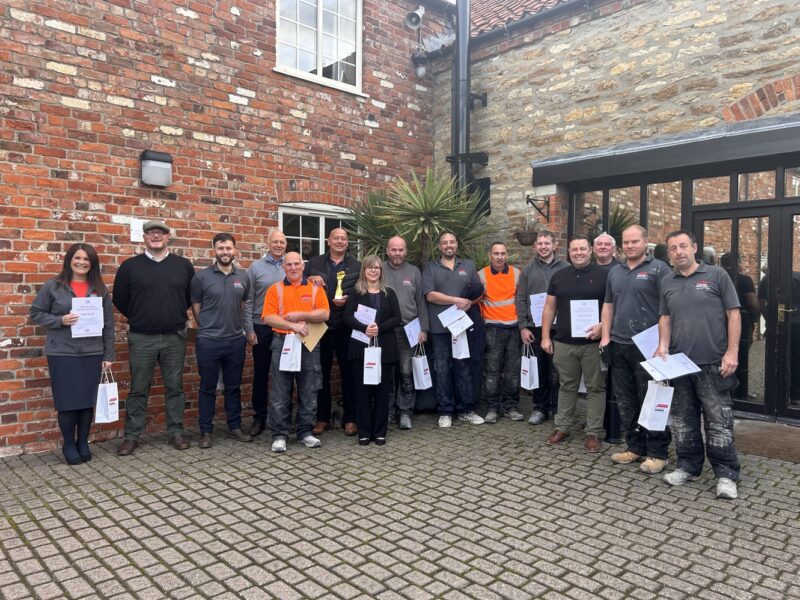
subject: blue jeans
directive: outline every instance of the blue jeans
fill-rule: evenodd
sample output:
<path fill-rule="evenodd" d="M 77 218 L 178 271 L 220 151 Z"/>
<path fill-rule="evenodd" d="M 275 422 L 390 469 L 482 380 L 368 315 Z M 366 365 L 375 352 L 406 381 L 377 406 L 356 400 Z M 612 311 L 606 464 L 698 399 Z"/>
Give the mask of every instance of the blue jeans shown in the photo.
<path fill-rule="evenodd" d="M 268 394 L 268 378 L 271 365 L 271 344 L 273 335 L 271 327 L 257 323 L 253 324 L 258 343 L 252 347 L 253 367 L 253 378 L 251 402 L 254 414 L 253 421 L 265 424 L 267 416 Z"/>
<path fill-rule="evenodd" d="M 125 439 L 136 441 L 144 431 L 150 389 L 157 363 L 159 365 L 165 391 L 164 403 L 166 415 L 166 424 L 168 435 L 172 437 L 183 433 L 186 398 L 183 389 L 183 374 L 186 350 L 186 329 L 177 332 L 166 334 L 146 334 L 129 332 L 128 339 L 131 380 L 129 392 L 126 401 Z"/>
<path fill-rule="evenodd" d="M 229 431 L 241 429 L 241 382 L 246 353 L 246 338 L 242 336 L 232 339 L 222 340 L 199 336 L 196 341 L 196 359 L 200 375 L 199 398 L 199 427 L 201 432 L 210 434 L 213 430 L 213 421 L 216 409 L 216 389 L 221 369 L 224 386 L 224 404 Z"/>
<path fill-rule="evenodd" d="M 735 481 L 739 479 L 740 468 L 734 442 L 731 391 L 720 392 L 717 388 L 721 381 L 719 374 L 719 367 L 715 365 L 700 365 L 702 370 L 697 373 L 678 378 L 671 381 L 674 391 L 671 413 L 672 419 L 672 432 L 676 443 L 677 467 L 697 476 L 702 472 L 705 450 L 716 478 L 726 477 Z M 705 446 L 701 430 L 701 412 L 705 434 Z"/>
<path fill-rule="evenodd" d="M 610 343 L 611 358 L 612 392 L 616 399 L 620 417 L 620 425 L 625 434 L 627 449 L 638 455 L 667 460 L 671 436 L 669 428 L 664 431 L 649 431 L 638 424 L 638 420 L 647 390 L 650 377 L 640 364 L 644 357 L 634 344 Z"/>
<path fill-rule="evenodd" d="M 522 345 L 517 327 L 509 328 L 486 326 L 485 335 L 486 342 L 484 360 L 483 395 L 488 409 L 500 412 L 518 408 L 519 401 L 521 350 Z"/>
<path fill-rule="evenodd" d="M 320 344 L 316 346 L 313 352 L 309 352 L 303 345 L 301 352 L 301 370 L 297 372 L 286 372 L 279 369 L 281 355 L 285 334 L 273 333 L 271 370 L 270 374 L 271 384 L 271 401 L 268 408 L 268 425 L 272 433 L 272 439 L 287 439 L 289 435 L 292 409 L 292 385 L 296 380 L 297 390 L 297 403 L 296 436 L 299 441 L 310 435 L 317 419 L 317 393 L 322 387 L 323 376 L 320 361 Z"/>
<path fill-rule="evenodd" d="M 448 333 L 431 333 L 431 339 L 433 350 L 433 368 L 436 375 L 436 388 L 437 410 L 439 415 L 453 416 L 455 413 L 464 414 L 474 411 L 474 406 L 472 388 L 473 383 L 470 365 L 470 359 L 456 360 L 452 358 L 452 335 Z"/>

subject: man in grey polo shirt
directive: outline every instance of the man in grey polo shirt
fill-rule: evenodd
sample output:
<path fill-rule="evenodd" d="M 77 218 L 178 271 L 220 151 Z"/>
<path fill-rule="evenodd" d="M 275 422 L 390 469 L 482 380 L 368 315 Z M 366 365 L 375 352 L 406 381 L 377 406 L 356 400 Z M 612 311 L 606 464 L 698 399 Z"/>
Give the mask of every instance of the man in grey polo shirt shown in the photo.
<path fill-rule="evenodd" d="M 474 402 L 469 359 L 456 360 L 452 356 L 452 336 L 438 318 L 441 313 L 452 305 L 466 312 L 479 300 L 483 293 L 483 286 L 478 277 L 474 262 L 456 257 L 458 245 L 455 235 L 444 231 L 439 238 L 440 259 L 429 262 L 422 276 L 422 289 L 428 304 L 429 323 L 433 350 L 433 367 L 436 379 L 437 410 L 439 414 L 439 428 L 451 427 L 453 417 L 456 413 L 461 421 L 473 424 L 483 424 L 483 419 L 474 412 Z"/>
<path fill-rule="evenodd" d="M 411 348 L 403 327 L 416 318 L 419 318 L 421 330 L 417 341 L 420 345 L 425 343 L 429 327 L 427 305 L 422 293 L 421 274 L 418 268 L 406 261 L 407 249 L 405 240 L 398 235 L 390 239 L 387 244 L 387 259 L 383 264 L 383 274 L 386 284 L 394 290 L 399 302 L 403 326 L 396 328 L 398 363 L 400 375 L 398 385 L 393 397 L 400 420 L 400 429 L 408 430 L 412 428 L 412 418 L 415 402 L 415 396 L 411 362 L 412 355 Z"/>
<path fill-rule="evenodd" d="M 245 305 L 244 326 L 248 342 L 252 346 L 253 368 L 253 379 L 251 400 L 253 411 L 253 421 L 249 432 L 251 436 L 257 436 L 265 429 L 269 392 L 268 383 L 271 361 L 272 328 L 265 323 L 262 318 L 263 305 L 267 290 L 276 283 L 282 281 L 285 277 L 283 262 L 287 244 L 285 235 L 279 229 L 271 229 L 268 235 L 268 253 L 260 259 L 253 261 L 248 270 L 249 292 Z"/>
<path fill-rule="evenodd" d="M 704 443 L 700 416 L 702 412 L 705 432 L 705 451 L 717 479 L 716 494 L 718 498 L 736 499 L 740 469 L 734 441 L 731 391 L 739 385 L 735 375 L 738 362 L 738 347 L 741 328 L 739 302 L 733 283 L 723 268 L 696 262 L 697 243 L 691 232 L 680 230 L 669 234 L 666 241 L 670 259 L 676 270 L 662 279 L 661 290 L 658 357 L 683 352 L 701 368 L 700 372 L 671 380 L 674 391 L 671 413 L 677 453 L 677 469 L 663 477 L 668 484 L 678 486 L 699 475 L 704 464 Z"/>
<path fill-rule="evenodd" d="M 642 473 L 660 473 L 666 465 L 671 437 L 669 431 L 649 431 L 638 425 L 638 419 L 650 378 L 639 362 L 651 357 L 644 357 L 632 340 L 633 336 L 657 324 L 659 319 L 660 283 L 670 270 L 663 261 L 647 256 L 647 231 L 639 225 L 632 225 L 622 232 L 622 241 L 626 262 L 609 271 L 602 313 L 602 335 L 600 346 L 607 349 L 611 365 L 612 391 L 616 399 L 627 444 L 626 451 L 612 454 L 611 459 L 616 464 L 629 464 L 644 459 L 640 466 Z"/>
<path fill-rule="evenodd" d="M 230 436 L 242 442 L 252 442 L 252 437 L 241 430 L 241 383 L 246 351 L 246 340 L 243 327 L 244 314 L 243 305 L 249 293 L 249 284 L 246 271 L 235 266 L 236 246 L 232 234 L 220 233 L 213 237 L 213 249 L 216 259 L 214 264 L 198 272 L 193 279 L 190 286 L 192 309 L 198 328 L 196 344 L 196 357 L 200 375 L 199 406 L 200 448 L 209 448 L 212 444 L 213 421 L 216 407 L 216 389 L 221 369 L 224 386 L 224 402 Z"/>

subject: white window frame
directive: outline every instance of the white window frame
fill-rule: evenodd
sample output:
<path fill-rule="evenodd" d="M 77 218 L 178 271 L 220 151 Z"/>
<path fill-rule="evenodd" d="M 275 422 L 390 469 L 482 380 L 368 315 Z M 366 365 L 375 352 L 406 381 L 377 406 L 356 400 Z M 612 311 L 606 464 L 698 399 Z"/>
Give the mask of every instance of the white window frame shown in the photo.
<path fill-rule="evenodd" d="M 275 42 L 275 64 L 273 71 L 364 97 L 369 97 L 362 92 L 363 32 L 362 16 L 363 12 L 363 0 L 356 0 L 356 21 L 355 28 L 356 32 L 355 47 L 355 71 L 356 81 L 354 85 L 344 83 L 286 65 L 278 64 L 278 49 L 280 25 L 280 5 L 283 0 L 277 0 L 275 18 L 276 27 Z M 323 0 L 317 0 L 317 69 L 320 73 L 322 69 L 322 36 Z"/>
<path fill-rule="evenodd" d="M 339 220 L 343 220 L 352 219 L 349 209 L 341 207 L 317 203 L 285 203 L 278 206 L 278 228 L 285 233 L 284 222 L 284 217 L 288 214 L 300 216 L 323 218 L 333 218 Z M 327 250 L 325 232 L 323 222 L 320 218 L 320 226 L 318 230 L 318 236 L 319 246 L 319 255 L 324 254 Z M 302 236 L 303 238 L 310 239 L 310 236 Z M 296 236 L 287 236 L 287 238 L 296 238 Z"/>

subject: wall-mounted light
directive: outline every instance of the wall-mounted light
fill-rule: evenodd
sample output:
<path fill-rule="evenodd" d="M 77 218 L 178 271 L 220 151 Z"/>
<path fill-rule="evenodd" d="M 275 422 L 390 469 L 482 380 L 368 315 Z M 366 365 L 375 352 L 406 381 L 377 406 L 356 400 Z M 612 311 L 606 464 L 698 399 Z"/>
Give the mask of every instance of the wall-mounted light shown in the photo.
<path fill-rule="evenodd" d="M 426 74 L 426 69 L 428 61 L 428 56 L 426 52 L 422 46 L 412 55 L 412 61 L 415 67 L 415 71 L 418 78 L 424 78 Z"/>
<path fill-rule="evenodd" d="M 172 156 L 166 153 L 149 150 L 145 150 L 140 154 L 141 168 L 141 180 L 144 184 L 162 187 L 169 186 L 172 182 Z"/>

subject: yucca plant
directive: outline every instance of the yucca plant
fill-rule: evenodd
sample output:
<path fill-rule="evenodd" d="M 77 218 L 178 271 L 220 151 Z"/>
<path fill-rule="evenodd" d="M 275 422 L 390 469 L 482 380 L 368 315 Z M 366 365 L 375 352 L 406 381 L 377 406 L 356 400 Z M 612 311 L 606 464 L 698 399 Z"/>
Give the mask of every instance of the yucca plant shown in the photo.
<path fill-rule="evenodd" d="M 372 193 L 351 208 L 352 219 L 348 224 L 349 233 L 359 244 L 364 254 L 374 253 L 383 256 L 388 238 L 398 234 L 408 242 L 408 261 L 422 267 L 435 256 L 438 236 L 444 231 L 452 231 L 459 240 L 459 255 L 485 261 L 485 238 L 488 228 L 488 219 L 479 211 L 477 194 L 471 194 L 466 188 L 458 189 L 454 179 L 439 176 L 428 168 L 422 182 L 413 172 L 409 181 L 398 178 L 387 193 Z"/>

